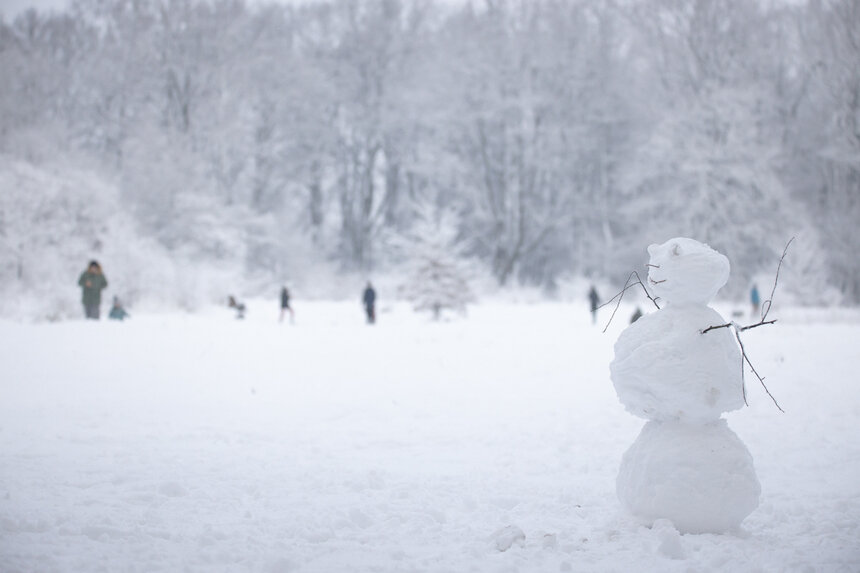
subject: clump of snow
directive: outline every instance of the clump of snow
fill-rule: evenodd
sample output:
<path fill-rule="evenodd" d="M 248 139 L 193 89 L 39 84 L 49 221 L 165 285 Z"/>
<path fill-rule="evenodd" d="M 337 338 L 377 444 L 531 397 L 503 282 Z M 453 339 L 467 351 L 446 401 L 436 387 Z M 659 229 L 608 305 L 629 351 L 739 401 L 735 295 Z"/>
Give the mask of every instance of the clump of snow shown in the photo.
<path fill-rule="evenodd" d="M 715 310 L 705 306 L 670 306 L 658 311 L 644 316 L 622 332 L 615 345 L 615 358 L 610 365 L 611 377 L 620 401 L 630 413 L 645 419 L 661 421 L 706 422 L 718 419 L 722 413 L 738 409 L 744 406 L 741 369 L 741 353 L 729 329 L 713 330 L 704 335 L 700 332 L 711 325 L 724 324 L 724 320 Z"/>
<path fill-rule="evenodd" d="M 501 552 L 506 551 L 515 545 L 524 546 L 526 537 L 522 529 L 515 525 L 508 525 L 498 530 L 491 535 L 491 539 L 495 548 Z"/>
<path fill-rule="evenodd" d="M 681 560 L 686 558 L 688 553 L 679 531 L 675 528 L 671 521 L 664 519 L 659 519 L 653 524 L 652 528 L 656 534 L 659 543 L 658 550 L 661 554 L 671 559 Z"/>
<path fill-rule="evenodd" d="M 730 264 L 726 257 L 706 245 L 692 239 L 678 237 L 659 245 L 653 244 L 648 247 L 649 259 L 649 284 L 655 296 L 664 302 L 675 304 L 708 304 L 719 289 L 726 284 L 730 273 Z"/>
<path fill-rule="evenodd" d="M 553 533 L 544 533 L 541 539 L 541 544 L 544 549 L 548 549 L 553 550 L 558 549 L 558 542 L 557 535 Z"/>
<path fill-rule="evenodd" d="M 628 511 L 648 522 L 662 518 L 669 519 L 680 532 L 687 533 L 724 532 L 735 528 L 758 506 L 761 490 L 750 453 L 744 444 L 728 426 L 724 419 L 707 424 L 685 424 L 677 422 L 648 422 L 633 445 L 624 455 L 616 484 L 619 499 Z M 678 554 L 673 548 L 669 553 Z"/>

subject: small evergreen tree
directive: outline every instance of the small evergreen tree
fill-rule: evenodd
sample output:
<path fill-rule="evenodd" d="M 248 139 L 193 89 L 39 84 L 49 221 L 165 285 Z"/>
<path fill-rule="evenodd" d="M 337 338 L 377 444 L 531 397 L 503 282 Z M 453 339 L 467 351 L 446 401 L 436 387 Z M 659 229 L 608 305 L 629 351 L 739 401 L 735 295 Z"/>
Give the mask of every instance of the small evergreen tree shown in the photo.
<path fill-rule="evenodd" d="M 464 266 L 462 249 L 457 239 L 457 230 L 456 219 L 452 214 L 425 208 L 416 222 L 410 235 L 404 242 L 406 254 L 411 262 L 411 269 L 408 280 L 401 288 L 402 295 L 412 303 L 416 311 L 432 311 L 434 320 L 440 319 L 444 309 L 465 313 L 467 304 L 474 301 L 467 271 Z"/>

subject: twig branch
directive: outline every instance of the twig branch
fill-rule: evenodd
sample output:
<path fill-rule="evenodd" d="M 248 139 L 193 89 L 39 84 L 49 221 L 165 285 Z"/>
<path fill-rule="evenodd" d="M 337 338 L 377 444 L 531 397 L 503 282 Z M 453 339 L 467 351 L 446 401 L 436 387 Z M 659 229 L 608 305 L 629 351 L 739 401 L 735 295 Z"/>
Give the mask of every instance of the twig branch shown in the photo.
<path fill-rule="evenodd" d="M 736 339 L 741 348 L 742 356 L 741 371 L 742 369 L 742 386 L 745 405 L 749 406 L 746 399 L 743 364 L 745 361 L 759 381 L 767 394 L 771 399 L 779 411 L 785 413 L 769 390 L 764 382 L 764 378 L 759 374 L 749 359 L 746 353 L 745 348 L 741 339 L 739 330 L 735 324 L 734 329 Z"/>
<path fill-rule="evenodd" d="M 741 349 L 742 353 L 740 364 L 741 372 L 742 390 L 742 394 L 744 403 L 748 408 L 749 404 L 747 400 L 745 380 L 745 375 L 744 364 L 747 359 L 744 346 L 738 334 L 737 328 L 733 328 L 735 336 Z M 756 371 L 753 369 L 754 373 Z"/>
<path fill-rule="evenodd" d="M 762 304 L 762 313 L 760 322 L 757 324 L 759 325 L 764 324 L 768 314 L 771 308 L 778 282 L 781 266 L 787 254 L 788 249 L 790 245 L 795 239 L 793 236 L 787 243 L 779 260 L 776 272 L 771 294 L 769 299 Z M 752 325 L 743 329 L 744 330 L 754 327 L 758 325 Z"/>
<path fill-rule="evenodd" d="M 748 365 L 753 373 L 758 379 L 765 391 L 780 411 L 784 413 L 784 411 L 779 405 L 765 384 L 764 379 L 756 370 L 746 353 L 745 348 L 739 333 L 765 325 L 775 324 L 776 319 L 770 320 L 766 320 L 769 312 L 771 308 L 778 282 L 781 266 L 787 254 L 788 249 L 790 245 L 795 239 L 793 236 L 787 243 L 779 260 L 770 297 L 762 306 L 762 313 L 759 322 L 741 327 L 736 323 L 732 322 L 724 324 L 710 326 L 701 331 L 701 334 L 705 334 L 713 330 L 724 328 L 732 328 L 742 353 L 741 367 L 742 373 L 742 387 L 745 404 L 748 406 L 745 387 L 744 376 L 744 362 Z"/>
<path fill-rule="evenodd" d="M 612 321 L 619 307 L 624 295 L 628 289 L 633 287 L 637 284 L 641 286 L 648 299 L 651 300 L 659 311 L 660 307 L 656 301 L 650 294 L 641 279 L 637 271 L 632 271 L 628 278 L 623 289 L 609 300 L 597 307 L 599 309 L 610 304 L 617 299 L 615 307 L 606 326 L 603 330 L 603 333 L 605 333 Z M 636 281 L 631 283 L 631 280 L 635 275 Z"/>
<path fill-rule="evenodd" d="M 770 321 L 766 320 L 768 314 L 771 308 L 778 282 L 781 266 L 787 254 L 788 249 L 790 245 L 795 239 L 793 236 L 787 243 L 779 260 L 776 272 L 773 286 L 770 298 L 763 303 L 761 317 L 759 322 L 738 328 L 742 332 L 765 325 L 774 324 L 776 319 Z M 701 331 L 702 334 L 722 328 L 727 328 L 733 325 L 733 323 L 726 323 L 724 324 L 711 326 Z"/>
<path fill-rule="evenodd" d="M 769 321 L 761 321 L 754 324 L 741 327 L 738 326 L 739 330 L 743 332 L 760 326 L 773 324 L 778 321 L 774 319 Z M 736 325 L 733 323 L 727 323 L 719 325 L 711 326 L 701 331 L 701 334 L 704 334 L 713 330 L 724 328 L 728 328 Z"/>
<path fill-rule="evenodd" d="M 774 324 L 778 320 L 774 319 L 769 321 L 765 321 L 763 320 L 757 323 L 748 326 L 740 327 L 740 331 L 744 331 L 759 327 L 760 326 Z"/>

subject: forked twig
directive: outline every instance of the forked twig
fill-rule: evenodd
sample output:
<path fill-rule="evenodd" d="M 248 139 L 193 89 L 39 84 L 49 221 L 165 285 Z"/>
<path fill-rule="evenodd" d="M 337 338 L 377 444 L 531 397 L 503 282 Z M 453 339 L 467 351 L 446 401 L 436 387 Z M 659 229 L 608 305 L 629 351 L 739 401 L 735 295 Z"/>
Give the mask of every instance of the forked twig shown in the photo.
<path fill-rule="evenodd" d="M 762 314 L 760 323 L 746 327 L 742 330 L 746 330 L 765 323 L 765 320 L 771 308 L 778 282 L 781 266 L 787 254 L 788 249 L 790 245 L 795 239 L 793 236 L 787 243 L 780 258 L 777 268 L 771 294 L 769 299 L 762 304 Z"/>
<path fill-rule="evenodd" d="M 764 302 L 762 308 L 762 313 L 759 322 L 749 325 L 741 327 L 736 323 L 732 322 L 724 324 L 711 326 L 701 331 L 702 334 L 715 330 L 723 328 L 732 328 L 742 353 L 741 367 L 742 375 L 742 386 L 745 404 L 748 405 L 746 395 L 744 377 L 744 362 L 748 365 L 761 384 L 765 391 L 780 411 L 784 413 L 784 411 L 780 406 L 765 384 L 764 379 L 757 371 L 750 360 L 745 350 L 745 348 L 739 333 L 761 326 L 775 323 L 776 319 L 770 320 L 766 320 L 768 314 L 771 308 L 778 282 L 781 266 L 787 254 L 788 249 L 790 245 L 795 239 L 793 236 L 787 243 L 779 260 L 770 299 Z"/>
<path fill-rule="evenodd" d="M 737 327 L 741 330 L 739 331 L 744 331 L 761 326 L 773 324 L 778 321 L 776 319 L 768 321 L 761 321 L 757 323 L 741 327 Z M 734 326 L 734 323 L 726 323 L 720 325 L 710 326 L 700 332 L 703 334 L 715 330 L 723 328 L 728 328 Z"/>
<path fill-rule="evenodd" d="M 750 368 L 753 373 L 757 378 L 767 394 L 771 399 L 777 408 L 781 412 L 785 413 L 769 390 L 764 382 L 764 378 L 757 371 L 747 356 L 744 345 L 741 339 L 739 330 L 736 324 L 733 329 L 736 336 L 735 337 L 741 349 L 742 355 L 741 369 L 742 371 L 742 386 L 744 401 L 747 406 L 749 405 L 746 398 L 743 362 L 745 362 Z"/>
<path fill-rule="evenodd" d="M 774 324 L 777 320 L 766 320 L 768 314 L 771 308 L 778 282 L 781 266 L 787 254 L 788 249 L 790 245 L 795 239 L 793 236 L 787 243 L 779 260 L 776 272 L 773 286 L 770 298 L 763 303 L 761 317 L 759 322 L 738 328 L 742 332 L 765 325 Z M 725 324 L 710 326 L 702 331 L 702 335 L 712 330 L 731 327 L 734 323 L 725 323 Z"/>
<path fill-rule="evenodd" d="M 623 289 L 609 300 L 597 307 L 599 309 L 610 304 L 617 299 L 615 307 L 606 326 L 603 330 L 603 333 L 605 333 L 612 321 L 619 307 L 625 293 L 628 289 L 633 287 L 637 284 L 641 286 L 648 299 L 652 301 L 659 311 L 660 306 L 648 291 L 641 279 L 637 271 L 632 271 L 628 278 Z M 631 283 L 631 280 L 635 275 L 636 281 Z"/>

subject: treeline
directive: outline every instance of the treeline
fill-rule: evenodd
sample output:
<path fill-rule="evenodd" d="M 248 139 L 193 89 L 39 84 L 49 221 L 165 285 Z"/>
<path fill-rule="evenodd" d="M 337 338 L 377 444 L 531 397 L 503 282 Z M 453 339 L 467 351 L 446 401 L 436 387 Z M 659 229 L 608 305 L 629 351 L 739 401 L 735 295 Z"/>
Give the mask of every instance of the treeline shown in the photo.
<path fill-rule="evenodd" d="M 430 205 L 454 215 L 463 252 L 504 284 L 515 281 L 552 287 L 562 276 L 589 275 L 620 282 L 642 263 L 645 245 L 679 235 L 696 237 L 728 255 L 733 264 L 733 292 L 743 292 L 757 275 L 771 273 L 787 239 L 799 235 L 792 264 L 802 297 L 822 297 L 826 285 L 836 286 L 846 302 L 860 303 L 860 113 L 860 3 L 850 0 L 799 3 L 738 0 L 658 0 L 636 1 L 492 0 L 455 4 L 416 0 L 363 0 L 320 2 L 296 6 L 247 4 L 236 0 L 76 0 L 65 14 L 28 12 L 0 25 L 0 151 L 36 162 L 62 156 L 87 157 L 120 188 L 122 205 L 142 235 L 152 237 L 169 252 L 220 265 L 241 265 L 248 273 L 296 273 L 309 258 L 325 258 L 348 270 L 377 271 L 402 263 L 403 250 L 391 247 Z M 9 211 L 0 217 L 0 240 L 9 235 Z"/>

